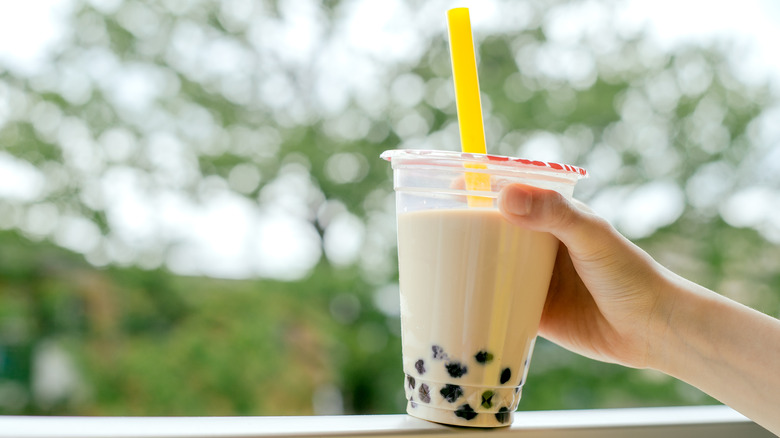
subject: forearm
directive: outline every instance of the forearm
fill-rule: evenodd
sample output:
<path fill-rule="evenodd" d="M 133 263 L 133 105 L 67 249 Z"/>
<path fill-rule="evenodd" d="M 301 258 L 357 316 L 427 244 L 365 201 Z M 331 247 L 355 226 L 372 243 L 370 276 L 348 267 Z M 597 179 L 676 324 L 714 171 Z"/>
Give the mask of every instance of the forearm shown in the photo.
<path fill-rule="evenodd" d="M 741 412 L 774 433 L 780 435 L 780 343 L 780 321 L 728 299 L 693 283 L 675 277 L 670 282 L 670 294 L 665 298 L 670 304 L 665 315 L 666 321 L 658 321 L 658 343 L 654 348 L 654 361 L 650 366 L 695 386 L 724 403 Z"/>

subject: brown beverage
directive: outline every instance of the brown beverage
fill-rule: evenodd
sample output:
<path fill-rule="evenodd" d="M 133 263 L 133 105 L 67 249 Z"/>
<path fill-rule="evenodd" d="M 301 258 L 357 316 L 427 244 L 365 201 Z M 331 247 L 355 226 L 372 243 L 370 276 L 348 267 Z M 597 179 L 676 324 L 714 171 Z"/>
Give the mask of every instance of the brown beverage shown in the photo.
<path fill-rule="evenodd" d="M 499 426 L 508 424 L 520 398 L 521 387 L 526 375 L 550 279 L 558 243 L 551 234 L 529 231 L 511 224 L 494 209 L 463 209 L 459 210 L 427 210 L 398 215 L 398 235 L 404 369 L 407 375 L 406 392 L 409 414 L 444 423 L 478 426 Z"/>

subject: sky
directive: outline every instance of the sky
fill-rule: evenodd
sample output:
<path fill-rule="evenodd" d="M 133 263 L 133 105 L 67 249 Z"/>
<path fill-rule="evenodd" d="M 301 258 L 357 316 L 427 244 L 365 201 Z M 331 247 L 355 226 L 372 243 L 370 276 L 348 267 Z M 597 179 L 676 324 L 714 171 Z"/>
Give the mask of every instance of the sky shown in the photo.
<path fill-rule="evenodd" d="M 356 259 L 366 238 L 366 230 L 359 220 L 335 206 L 333 233 L 325 238 L 324 249 L 320 249 L 317 234 L 301 219 L 285 214 L 283 209 L 262 210 L 240 195 L 217 191 L 202 205 L 185 204 L 174 198 L 158 197 L 158 209 L 149 209 L 149 200 L 139 198 L 132 175 L 115 175 L 113 189 L 125 192 L 113 213 L 121 232 L 143 239 L 154 235 L 155 228 L 179 233 L 185 243 L 170 253 L 166 262 L 175 272 L 194 275 L 203 274 L 217 277 L 240 278 L 256 275 L 292 279 L 302 276 L 318 259 L 322 251 L 340 263 L 350 263 Z M 652 0 L 628 0 L 622 4 L 620 23 L 627 29 L 645 28 L 664 49 L 691 43 L 702 44 L 729 41 L 733 44 L 733 59 L 741 79 L 751 82 L 771 81 L 780 86 L 780 62 L 775 44 L 780 38 L 780 3 L 772 0 L 746 0 L 735 2 Z M 398 17 L 392 1 L 355 0 L 345 34 L 352 48 L 367 55 L 400 58 L 415 57 L 418 28 L 433 31 L 445 25 L 444 16 L 437 13 L 452 7 L 470 7 L 474 32 L 497 31 L 525 18 L 501 13 L 500 0 L 484 1 L 470 0 L 456 1 L 436 0 L 425 3 L 426 12 L 414 17 Z M 54 48 L 66 30 L 60 18 L 68 10 L 69 0 L 37 0 L 26 2 L 0 1 L 0 62 L 19 71 L 32 73 L 44 66 L 47 52 Z M 660 182 L 646 187 L 624 205 L 621 215 L 608 218 L 622 224 L 624 232 L 637 237 L 677 217 L 684 198 Z M 31 198 L 40 182 L 34 170 L 0 151 L 0 173 L 6 173 L 0 185 L 0 197 Z M 55 242 L 80 251 L 90 240 L 68 240 L 68 235 L 90 235 L 89 224 L 72 218 L 61 218 L 65 231 L 55 235 Z M 778 195 L 757 191 L 733 200 L 735 214 L 731 219 L 736 223 L 749 225 L 751 218 L 767 214 L 744 208 L 759 198 L 766 200 Z M 283 38 L 291 44 L 297 44 L 296 52 L 306 54 L 307 46 L 306 22 L 302 13 L 298 29 Z M 564 19 L 566 33 L 578 26 L 589 26 L 588 16 Z M 300 186 L 304 179 L 293 170 L 287 176 L 286 186 Z M 47 227 L 46 208 L 38 208 L 30 217 L 41 217 L 37 226 Z M 418 20 L 415 27 L 397 26 L 405 19 Z M 93 0 L 95 4 L 107 8 L 116 2 Z M 288 0 L 284 6 L 303 5 L 308 2 Z"/>
<path fill-rule="evenodd" d="M 36 0 L 27 2 L 20 2 L 4 1 L 0 2 L 0 58 L 4 63 L 23 71 L 35 71 L 45 59 L 46 52 L 52 48 L 64 32 L 64 27 L 60 19 L 63 8 L 67 7 L 68 2 L 64 0 Z"/>
<path fill-rule="evenodd" d="M 630 0 L 624 12 L 624 18 L 636 25 L 646 24 L 662 47 L 669 48 L 677 44 L 692 43 L 708 44 L 713 41 L 732 40 L 739 49 L 739 58 L 735 64 L 743 79 L 757 81 L 768 78 L 776 82 L 780 82 L 780 59 L 777 55 L 777 43 L 780 39 L 780 2 L 773 0 L 745 0 L 737 2 L 723 2 L 703 0 L 689 0 L 684 2 L 672 0 Z"/>
<path fill-rule="evenodd" d="M 780 3 L 772 0 L 745 0 L 738 2 L 715 2 L 704 0 L 691 0 L 684 2 L 672 0 L 629 0 L 623 3 L 622 17 L 628 27 L 646 26 L 663 47 L 690 42 L 705 43 L 715 40 L 730 39 L 740 44 L 743 58 L 741 64 L 745 77 L 763 78 L 768 75 L 780 79 L 780 57 L 776 56 L 777 50 L 776 42 L 780 40 Z M 64 30 L 60 17 L 68 8 L 70 0 L 36 0 L 27 2 L 0 1 L 0 59 L 23 71 L 34 71 L 45 57 L 45 52 L 57 43 Z M 362 35 L 358 43 L 367 48 L 378 47 L 391 48 L 380 43 L 391 36 L 397 39 L 398 33 L 390 35 L 381 26 L 366 19 L 368 14 L 377 17 L 385 16 L 376 7 L 392 10 L 392 1 L 378 3 L 364 0 L 354 2 L 358 9 L 365 9 L 367 14 L 355 14 L 354 33 Z M 449 7 L 466 6 L 471 8 L 473 24 L 476 32 L 483 27 L 495 27 L 501 14 L 494 1 L 459 0 L 429 3 Z M 407 53 L 411 50 L 409 46 L 395 44 L 396 49 Z M 112 4 L 117 2 L 96 0 L 96 4 Z"/>

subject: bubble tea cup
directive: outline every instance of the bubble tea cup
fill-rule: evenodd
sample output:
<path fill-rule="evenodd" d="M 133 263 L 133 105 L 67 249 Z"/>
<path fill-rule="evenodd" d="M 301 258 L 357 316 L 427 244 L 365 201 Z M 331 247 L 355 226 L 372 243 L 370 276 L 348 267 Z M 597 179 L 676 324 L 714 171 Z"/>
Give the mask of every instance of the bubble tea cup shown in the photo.
<path fill-rule="evenodd" d="M 510 425 L 521 396 L 558 248 L 558 240 L 549 233 L 531 231 L 512 224 L 502 217 L 497 206 L 498 193 L 506 184 L 519 183 L 557 191 L 570 199 L 576 182 L 588 174 L 584 169 L 569 165 L 482 154 L 441 151 L 407 150 L 389 150 L 380 155 L 392 165 L 396 198 L 404 383 L 407 411 L 412 416 L 435 422 L 462 426 L 497 427 Z M 463 182 L 475 175 L 490 183 L 477 186 Z"/>

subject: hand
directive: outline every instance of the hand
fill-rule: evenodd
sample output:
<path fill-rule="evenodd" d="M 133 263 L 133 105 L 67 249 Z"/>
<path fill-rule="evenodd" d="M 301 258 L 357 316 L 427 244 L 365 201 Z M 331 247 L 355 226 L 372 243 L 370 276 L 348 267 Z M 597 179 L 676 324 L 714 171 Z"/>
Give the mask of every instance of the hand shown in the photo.
<path fill-rule="evenodd" d="M 667 310 L 663 296 L 668 272 L 643 251 L 618 233 L 612 226 L 581 203 L 568 200 L 556 192 L 513 183 L 501 190 L 498 207 L 506 219 L 520 226 L 537 231 L 550 232 L 561 241 L 540 326 L 540 335 L 570 350 L 595 359 L 640 368 L 648 367 L 653 351 L 653 341 L 658 339 Z"/>
<path fill-rule="evenodd" d="M 553 233 L 561 242 L 540 325 L 540 334 L 566 348 L 592 358 L 639 368 L 653 368 L 687 382 L 735 409 L 780 436 L 780 375 L 776 372 L 780 357 L 780 320 L 744 306 L 670 272 L 621 235 L 610 225 L 581 203 L 567 200 L 558 193 L 513 183 L 501 190 L 498 207 L 508 220 L 524 228 Z"/>

